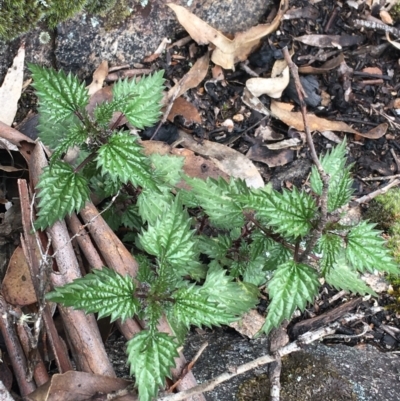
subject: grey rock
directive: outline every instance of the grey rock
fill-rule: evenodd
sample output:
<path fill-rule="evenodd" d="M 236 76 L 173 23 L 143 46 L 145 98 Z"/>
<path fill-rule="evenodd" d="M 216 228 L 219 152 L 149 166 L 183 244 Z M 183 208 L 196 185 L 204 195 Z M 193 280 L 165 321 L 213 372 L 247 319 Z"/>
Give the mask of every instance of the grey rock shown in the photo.
<path fill-rule="evenodd" d="M 281 401 L 398 401 L 400 392 L 400 359 L 396 354 L 383 353 L 368 345 L 363 350 L 343 345 L 327 346 L 319 342 L 306 347 L 301 351 L 290 355 L 282 359 L 281 390 Z M 199 383 L 210 379 L 234 367 L 266 354 L 267 350 L 267 339 L 262 337 L 255 340 L 248 340 L 234 333 L 228 333 L 219 329 L 211 333 L 193 334 L 187 340 L 184 351 L 188 361 L 206 340 L 209 344 L 192 370 Z M 264 366 L 256 370 L 230 380 L 205 395 L 207 401 L 269 401 L 269 384 L 266 372 L 268 368 Z"/>
<path fill-rule="evenodd" d="M 108 17 L 96 17 L 85 14 L 78 15 L 73 19 L 61 24 L 58 30 L 56 54 L 58 66 L 82 75 L 87 75 L 103 60 L 108 60 L 111 65 L 130 64 L 141 61 L 156 50 L 164 37 L 175 39 L 177 33 L 184 31 L 177 21 L 173 12 L 167 5 L 168 1 L 156 0 L 150 1 L 146 8 L 142 9 L 131 2 L 131 6 L 135 11 L 121 22 L 119 27 L 107 30 Z M 253 0 L 245 3 L 239 0 L 224 0 L 220 1 L 202 0 L 193 1 L 192 7 L 187 7 L 187 1 L 178 0 L 173 2 L 188 8 L 195 14 L 206 21 L 214 27 L 226 33 L 232 34 L 241 30 L 245 30 L 258 23 L 266 12 L 269 3 L 262 0 Z"/>
<path fill-rule="evenodd" d="M 94 70 L 105 59 L 112 65 L 129 64 L 132 68 L 134 63 L 140 62 L 155 51 L 165 36 L 173 39 L 184 30 L 177 21 L 173 12 L 166 4 L 172 2 L 184 6 L 216 28 L 227 34 L 233 34 L 247 29 L 263 21 L 270 4 L 271 0 L 252 0 L 245 2 L 238 0 L 195 0 L 191 2 L 186 0 L 150 0 L 145 8 L 139 5 L 137 0 L 118 0 L 118 4 L 127 4 L 131 12 L 128 16 L 123 13 L 117 19 L 115 13 L 109 12 L 103 16 L 96 16 L 85 13 L 78 14 L 73 18 L 60 24 L 54 32 L 50 32 L 53 37 L 49 44 L 44 45 L 39 42 L 40 31 L 46 30 L 43 26 L 21 37 L 10 42 L 0 42 L 0 83 L 1 83 L 21 41 L 26 40 L 26 61 L 57 67 L 74 73 L 83 78 L 89 77 Z"/>

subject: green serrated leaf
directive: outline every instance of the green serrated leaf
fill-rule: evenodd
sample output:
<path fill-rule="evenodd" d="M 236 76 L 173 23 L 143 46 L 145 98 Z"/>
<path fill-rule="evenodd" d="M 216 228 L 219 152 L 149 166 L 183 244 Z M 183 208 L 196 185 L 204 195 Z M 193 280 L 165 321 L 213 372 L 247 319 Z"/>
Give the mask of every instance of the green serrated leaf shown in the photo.
<path fill-rule="evenodd" d="M 68 117 L 75 112 L 86 107 L 89 100 L 89 96 L 84 84 L 79 82 L 77 78 L 71 74 L 66 75 L 62 70 L 58 72 L 52 69 L 41 67 L 37 65 L 29 64 L 29 68 L 32 73 L 34 83 L 32 84 L 36 90 L 36 94 L 42 107 L 46 109 L 52 121 L 58 122 Z"/>
<path fill-rule="evenodd" d="M 345 254 L 348 261 L 353 267 L 355 269 L 361 272 L 368 271 L 373 272 L 375 269 L 381 271 L 393 273 L 398 273 L 399 271 L 398 267 L 394 262 L 389 250 L 385 247 L 385 242 L 381 236 L 381 232 L 374 229 L 375 225 L 367 222 L 368 221 L 363 221 L 349 231 L 347 235 L 346 248 Z"/>
<path fill-rule="evenodd" d="M 50 160 L 50 164 L 54 164 L 54 161 L 59 160 L 63 154 L 67 152 L 69 148 L 82 145 L 86 141 L 87 137 L 87 131 L 83 126 L 79 125 L 73 125 L 70 129 L 67 135 L 60 143 L 55 150 Z"/>
<path fill-rule="evenodd" d="M 114 112 L 118 111 L 122 111 L 125 106 L 130 102 L 134 100 L 134 95 L 132 94 L 118 99 L 114 99 L 110 102 L 104 102 L 100 104 L 97 104 L 93 112 L 96 122 L 105 129 L 107 129 L 112 118 Z"/>
<path fill-rule="evenodd" d="M 212 301 L 221 305 L 226 312 L 233 315 L 240 315 L 252 308 L 258 303 L 259 290 L 255 285 L 238 281 L 233 281 L 233 278 L 226 275 L 226 271 L 214 263 L 209 269 L 205 282 L 201 288 L 201 293 L 206 295 L 209 301 Z"/>
<path fill-rule="evenodd" d="M 338 290 L 343 290 L 348 291 L 354 293 L 358 293 L 362 295 L 369 294 L 376 296 L 377 295 L 364 281 L 360 279 L 358 274 L 354 271 L 347 265 L 344 257 L 337 256 L 337 261 L 332 268 L 328 270 L 327 274 L 325 276 L 326 282 Z"/>
<path fill-rule="evenodd" d="M 95 174 L 91 177 L 90 182 L 90 186 L 93 192 L 97 195 L 99 199 L 104 199 L 111 196 L 114 196 L 122 186 L 124 184 L 120 181 L 111 179 L 110 175 L 106 173 L 102 176 L 101 174 Z M 98 172 L 97 166 L 96 169 Z M 87 176 L 87 174 L 84 175 Z"/>
<path fill-rule="evenodd" d="M 150 157 L 151 161 L 155 168 L 156 175 L 159 180 L 168 185 L 174 187 L 182 178 L 182 171 L 183 165 L 185 160 L 184 157 L 178 156 L 166 155 L 162 155 L 158 153 L 153 153 Z"/>
<path fill-rule="evenodd" d="M 218 261 L 225 266 L 228 262 L 226 259 L 227 251 L 231 248 L 232 244 L 232 239 L 227 235 L 219 235 L 216 237 L 211 237 L 203 235 L 198 236 L 198 243 L 199 251 L 204 254 Z"/>
<path fill-rule="evenodd" d="M 137 202 L 138 210 L 141 217 L 143 221 L 147 222 L 152 225 L 154 225 L 159 217 L 163 215 L 169 208 L 172 203 L 173 203 L 174 199 L 173 195 L 167 190 L 158 188 L 161 190 L 157 193 L 150 189 L 144 189 L 138 197 Z"/>
<path fill-rule="evenodd" d="M 74 172 L 72 167 L 66 163 L 59 161 L 54 163 L 52 167 L 48 166 L 44 168 L 43 172 L 40 177 L 37 189 L 40 189 L 38 196 L 39 198 L 39 207 L 38 218 L 35 224 L 36 228 L 43 229 L 52 225 L 58 220 L 62 219 L 75 211 L 80 211 L 89 199 L 89 194 L 88 183 L 86 178 Z"/>
<path fill-rule="evenodd" d="M 170 377 L 170 369 L 175 366 L 175 359 L 178 355 L 177 348 L 177 344 L 172 337 L 165 333 L 155 332 L 144 330 L 134 336 L 127 344 L 128 363 L 130 364 L 130 374 L 135 376 L 135 381 L 138 388 L 140 401 L 150 401 L 157 396 L 158 388 L 165 384 L 165 377 Z"/>
<path fill-rule="evenodd" d="M 340 236 L 333 233 L 326 233 L 321 236 L 318 242 L 317 247 L 317 252 L 322 253 L 322 257 L 320 261 L 320 265 L 321 269 L 324 274 L 330 271 L 331 268 L 337 260 L 338 256 L 344 248 L 344 244 L 342 239 Z"/>
<path fill-rule="evenodd" d="M 147 257 L 143 255 L 139 254 L 135 256 L 135 257 L 139 265 L 139 267 L 136 279 L 142 283 L 152 284 L 155 282 L 156 278 L 155 271 L 151 268 L 150 263 Z"/>
<path fill-rule="evenodd" d="M 76 126 L 79 126 L 81 123 L 77 116 L 73 114 L 66 118 L 61 121 L 52 121 L 53 114 L 44 107 L 40 105 L 39 109 L 39 113 L 38 124 L 37 128 L 39 133 L 39 137 L 42 142 L 51 149 L 53 150 L 57 148 L 62 140 L 67 137 L 69 132 Z"/>
<path fill-rule="evenodd" d="M 346 167 L 346 146 L 347 142 L 346 138 L 342 143 L 333 149 L 320 159 L 323 168 L 330 178 L 328 192 L 328 212 L 331 212 L 345 205 L 350 201 L 353 191 L 352 187 L 353 181 L 350 174 L 351 165 Z M 316 167 L 313 165 L 310 181 L 313 191 L 319 195 L 322 195 L 322 180 Z"/>
<path fill-rule="evenodd" d="M 223 306 L 209 300 L 209 296 L 203 292 L 201 287 L 192 285 L 192 286 L 181 288 L 173 294 L 174 302 L 172 312 L 178 321 L 184 324 L 189 328 L 191 325 L 212 327 L 210 326 L 214 325 L 228 324 L 236 319 L 231 313 L 224 310 Z"/>
<path fill-rule="evenodd" d="M 289 237 L 303 237 L 308 234 L 312 226 L 312 221 L 317 217 L 317 208 L 314 199 L 309 195 L 303 191 L 299 192 L 295 186 L 292 191 L 283 190 L 283 194 L 273 190 L 270 194 L 264 193 L 257 194 L 251 198 L 251 202 L 248 206 L 252 208 L 256 211 L 256 217 L 274 228 L 276 232 Z"/>
<path fill-rule="evenodd" d="M 183 345 L 185 341 L 187 333 L 188 333 L 188 329 L 185 324 L 177 320 L 177 318 L 172 314 L 170 309 L 166 311 L 166 315 L 169 325 L 171 328 L 172 332 L 176 338 L 177 342 L 179 345 Z"/>
<path fill-rule="evenodd" d="M 107 143 L 101 146 L 98 151 L 97 162 L 98 168 L 101 168 L 102 174 L 109 174 L 112 179 L 120 181 L 124 183 L 130 182 L 135 186 L 139 186 L 151 188 L 157 192 L 157 187 L 153 177 L 151 168 L 148 159 L 142 152 L 142 148 L 138 143 L 136 137 L 124 132 L 119 133 L 115 132 L 109 139 Z"/>
<path fill-rule="evenodd" d="M 269 305 L 267 317 L 262 329 L 265 333 L 269 333 L 272 328 L 277 327 L 285 319 L 289 319 L 297 307 L 303 312 L 307 302 L 311 302 L 317 293 L 320 285 L 317 272 L 309 266 L 302 264 L 297 264 L 293 260 L 278 267 L 273 277 L 268 285 L 269 295 L 272 300 Z"/>
<path fill-rule="evenodd" d="M 108 316 L 110 316 L 112 322 L 119 318 L 123 321 L 135 315 L 140 306 L 139 302 L 133 297 L 135 290 L 135 286 L 132 277 L 126 276 L 125 277 L 108 268 L 104 267 L 101 269 L 93 269 L 91 273 L 68 284 L 61 287 L 56 287 L 53 291 L 46 294 L 46 299 L 53 302 L 57 302 L 75 309 L 83 309 L 87 313 L 98 313 L 98 319 Z"/>
<path fill-rule="evenodd" d="M 119 81 L 113 86 L 114 101 L 118 101 L 129 96 L 133 96 L 130 102 L 126 103 L 121 109 L 125 116 L 131 124 L 140 129 L 154 125 L 158 120 L 161 114 L 161 101 L 163 94 L 163 85 L 164 81 L 163 76 L 164 72 L 162 70 L 146 77 L 142 77 L 138 82 L 136 79 Z"/>
<path fill-rule="evenodd" d="M 217 228 L 224 229 L 232 229 L 236 227 L 242 227 L 244 224 L 244 218 L 241 206 L 239 202 L 235 200 L 235 196 L 239 195 L 245 187 L 242 181 L 231 179 L 229 183 L 221 178 L 217 180 L 209 178 L 205 181 L 197 178 L 184 177 L 185 181 L 191 186 L 191 193 L 196 197 L 198 204 L 204 209 L 210 220 L 210 223 Z"/>
<path fill-rule="evenodd" d="M 143 222 L 139 215 L 139 213 L 137 205 L 131 204 L 124 210 L 121 216 L 121 223 L 122 225 L 131 229 L 134 229 L 139 232 L 140 231 L 142 226 L 143 226 Z"/>
<path fill-rule="evenodd" d="M 265 265 L 265 270 L 272 271 L 276 270 L 279 266 L 284 264 L 294 257 L 292 253 L 289 249 L 282 245 L 274 242 L 269 245 L 267 252 L 267 259 Z"/>
<path fill-rule="evenodd" d="M 148 253 L 157 257 L 161 265 L 167 263 L 175 268 L 181 269 L 185 269 L 186 265 L 192 261 L 197 259 L 196 243 L 193 237 L 193 232 L 190 228 L 191 221 L 186 211 L 183 210 L 178 195 L 174 202 L 170 207 L 153 225 L 149 225 L 147 229 L 139 237 L 140 242 L 143 247 Z"/>

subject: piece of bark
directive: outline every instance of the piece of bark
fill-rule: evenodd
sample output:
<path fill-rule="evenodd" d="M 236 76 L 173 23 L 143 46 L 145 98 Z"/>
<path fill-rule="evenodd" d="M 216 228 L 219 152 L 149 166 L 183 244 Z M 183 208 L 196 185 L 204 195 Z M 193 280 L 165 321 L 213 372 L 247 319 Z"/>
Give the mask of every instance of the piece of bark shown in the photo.
<path fill-rule="evenodd" d="M 27 368 L 27 361 L 24 352 L 16 334 L 14 327 L 10 320 L 10 316 L 8 313 L 9 308 L 6 302 L 2 296 L 0 296 L 0 330 L 4 340 L 11 362 L 16 379 L 22 396 L 24 396 L 32 392 L 37 388 L 33 380 L 28 381 L 26 376 Z"/>
<path fill-rule="evenodd" d="M 29 191 L 25 180 L 20 179 L 18 182 L 19 193 L 21 205 L 21 211 L 23 230 L 23 235 L 21 239 L 21 243 L 29 268 L 37 299 L 39 300 L 43 295 L 40 290 L 41 284 L 39 280 L 40 274 L 40 261 L 38 258 L 37 244 L 35 236 L 31 231 L 31 213 Z M 52 312 L 49 304 L 46 304 L 43 311 L 42 317 L 48 341 L 55 358 L 55 361 L 59 372 L 61 373 L 74 369 L 68 356 L 68 352 L 64 342 L 59 336 L 52 317 Z"/>
<path fill-rule="evenodd" d="M 115 376 L 112 366 L 107 356 L 95 318 L 93 314 L 86 315 L 84 311 L 76 310 L 67 307 L 59 306 L 59 310 L 62 317 L 69 342 L 78 369 L 86 372 L 108 376 Z M 64 221 L 58 221 L 52 226 L 46 229 L 47 234 L 50 236 L 59 274 L 50 274 L 50 279 L 53 286 L 61 286 L 71 282 L 75 279 L 81 276 L 79 267 L 70 239 L 69 234 Z M 29 166 L 31 181 L 34 186 L 37 185 L 42 169 L 48 164 L 43 150 L 40 146 L 35 146 Z"/>
<path fill-rule="evenodd" d="M 295 324 L 291 331 L 290 335 L 295 338 L 304 333 L 310 331 L 326 326 L 332 322 L 337 320 L 344 315 L 357 307 L 362 301 L 362 299 L 358 298 L 341 305 L 330 311 L 314 318 L 302 321 Z"/>

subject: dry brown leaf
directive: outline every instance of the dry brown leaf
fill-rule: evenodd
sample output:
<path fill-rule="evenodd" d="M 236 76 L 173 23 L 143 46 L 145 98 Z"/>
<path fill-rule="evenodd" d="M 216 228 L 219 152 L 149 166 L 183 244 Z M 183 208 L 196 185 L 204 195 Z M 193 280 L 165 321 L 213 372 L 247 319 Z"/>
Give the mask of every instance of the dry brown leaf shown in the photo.
<path fill-rule="evenodd" d="M 152 62 L 158 58 L 162 52 L 166 49 L 167 45 L 171 43 L 171 39 L 167 38 L 163 38 L 160 44 L 153 54 L 144 58 L 143 62 L 148 63 Z"/>
<path fill-rule="evenodd" d="M 82 401 L 90 399 L 99 394 L 108 394 L 124 389 L 129 386 L 132 382 L 122 379 L 112 377 L 77 371 L 68 371 L 62 374 L 54 374 L 48 382 L 41 386 L 24 398 L 28 401 Z"/>
<path fill-rule="evenodd" d="M 216 166 L 230 176 L 236 178 L 240 178 L 246 181 L 248 186 L 256 188 L 265 186 L 263 180 L 258 170 L 252 162 L 242 154 L 231 148 L 215 142 L 204 140 L 200 143 L 194 139 L 191 135 L 187 134 L 181 130 L 179 130 L 180 144 L 184 147 L 202 156 L 207 157 L 214 162 Z"/>
<path fill-rule="evenodd" d="M 290 148 L 295 148 L 302 144 L 304 142 L 299 138 L 290 138 L 275 143 L 269 144 L 265 144 L 264 146 L 271 150 L 278 150 Z"/>
<path fill-rule="evenodd" d="M 334 132 L 330 131 L 322 131 L 321 134 L 323 136 L 329 140 L 338 144 L 342 143 L 342 139 L 337 135 Z"/>
<path fill-rule="evenodd" d="M 294 160 L 295 151 L 290 149 L 276 150 L 271 150 L 263 146 L 258 145 L 260 144 L 256 144 L 251 146 L 246 155 L 249 159 L 260 162 L 266 164 L 269 168 L 286 165 Z"/>
<path fill-rule="evenodd" d="M 367 67 L 362 69 L 362 72 L 369 74 L 381 75 L 383 74 L 382 70 L 378 67 Z"/>
<path fill-rule="evenodd" d="M 315 34 L 313 35 L 306 35 L 299 37 L 295 38 L 295 40 L 299 41 L 305 44 L 312 46 L 325 48 L 329 47 L 340 48 L 348 46 L 356 45 L 362 43 L 365 37 L 354 35 L 325 35 Z"/>
<path fill-rule="evenodd" d="M 319 67 L 307 66 L 299 67 L 298 69 L 300 74 L 322 74 L 332 70 L 336 68 L 344 61 L 344 57 L 342 53 L 341 52 L 338 56 L 331 59 L 327 61 L 322 65 Z"/>
<path fill-rule="evenodd" d="M 391 25 L 393 25 L 393 20 L 390 14 L 385 10 L 381 10 L 379 13 L 381 19 L 383 23 Z"/>
<path fill-rule="evenodd" d="M 270 112 L 258 98 L 251 94 L 249 90 L 245 87 L 243 91 L 242 100 L 244 104 L 245 104 L 252 109 L 258 111 L 258 112 L 267 116 L 270 116 Z"/>
<path fill-rule="evenodd" d="M 228 180 L 229 176 L 222 171 L 210 160 L 194 154 L 194 152 L 188 149 L 179 148 L 173 148 L 164 142 L 158 141 L 142 141 L 141 143 L 144 149 L 144 154 L 149 155 L 155 153 L 163 155 L 167 154 L 184 157 L 184 161 L 183 170 L 186 175 L 202 179 L 212 178 L 216 179 L 220 177 Z M 188 186 L 183 180 L 176 186 L 179 187 L 188 188 Z"/>
<path fill-rule="evenodd" d="M 95 93 L 103 87 L 103 84 L 108 74 L 108 62 L 104 60 L 94 72 L 93 75 L 93 79 L 90 85 L 89 84 L 86 88 L 88 91 L 89 96 L 93 95 Z"/>
<path fill-rule="evenodd" d="M 271 74 L 271 78 L 251 78 L 246 81 L 246 87 L 254 96 L 258 97 L 264 94 L 268 95 L 272 98 L 280 98 L 283 92 L 289 83 L 290 77 L 289 68 L 285 60 L 277 60 L 274 64 Z"/>
<path fill-rule="evenodd" d="M 168 91 L 168 100 L 175 99 L 179 97 L 183 94 L 189 89 L 197 87 L 203 80 L 206 76 L 208 71 L 209 63 L 209 55 L 208 51 L 205 55 L 198 59 L 192 67 L 181 79 L 177 84 Z"/>
<path fill-rule="evenodd" d="M 254 133 L 254 137 L 257 138 L 261 139 L 263 141 L 278 141 L 283 139 L 285 135 L 277 133 L 274 131 L 268 125 L 266 126 L 261 126 L 257 128 L 256 129 Z"/>
<path fill-rule="evenodd" d="M 174 102 L 169 114 L 167 118 L 170 122 L 174 121 L 175 116 L 179 115 L 183 117 L 188 124 L 194 123 L 201 124 L 202 120 L 198 110 L 193 104 L 189 102 L 185 99 L 179 96 Z"/>
<path fill-rule="evenodd" d="M 7 302 L 15 306 L 23 306 L 30 305 L 37 302 L 35 291 L 32 282 L 28 265 L 23 251 L 21 245 L 15 249 L 15 250 L 9 262 L 6 274 L 3 280 L 2 287 L 2 292 Z"/>
<path fill-rule="evenodd" d="M 276 30 L 282 18 L 288 7 L 288 0 L 281 0 L 279 11 L 271 24 L 262 24 L 254 27 L 245 32 L 241 32 L 236 34 L 233 40 L 230 39 L 193 14 L 185 8 L 172 3 L 167 4 L 175 13 L 177 18 L 180 23 L 197 43 L 201 45 L 205 45 L 211 43 L 216 47 L 213 52 L 211 60 L 216 64 L 226 69 L 234 69 L 234 64 L 239 61 L 244 61 L 251 52 L 259 43 L 261 38 Z"/>
<path fill-rule="evenodd" d="M 239 320 L 229 324 L 229 326 L 233 328 L 237 331 L 242 335 L 252 338 L 260 331 L 262 327 L 265 322 L 265 318 L 258 313 L 257 310 L 252 309 L 243 315 Z"/>
<path fill-rule="evenodd" d="M 25 46 L 23 45 L 19 48 L 18 52 L 13 61 L 12 67 L 8 71 L 1 87 L 0 88 L 0 121 L 10 126 L 14 119 L 17 111 L 18 103 L 21 94 L 23 82 L 24 62 L 25 58 Z"/>
<path fill-rule="evenodd" d="M 313 114 L 307 114 L 307 120 L 310 131 L 338 131 L 355 134 L 371 139 L 378 139 L 386 133 L 388 126 L 386 123 L 381 124 L 366 133 L 360 133 L 352 128 L 344 122 L 340 121 L 332 121 L 318 117 Z M 272 100 L 271 103 L 271 112 L 274 117 L 280 120 L 289 126 L 292 126 L 300 131 L 304 131 L 304 125 L 301 112 L 292 112 L 293 105 Z"/>

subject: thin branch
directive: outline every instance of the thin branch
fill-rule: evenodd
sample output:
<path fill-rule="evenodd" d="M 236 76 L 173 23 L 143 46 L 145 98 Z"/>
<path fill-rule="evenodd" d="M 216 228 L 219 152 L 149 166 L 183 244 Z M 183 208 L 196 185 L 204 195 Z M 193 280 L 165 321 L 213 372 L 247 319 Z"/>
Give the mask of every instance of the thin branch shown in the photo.
<path fill-rule="evenodd" d="M 304 130 L 306 134 L 307 141 L 311 154 L 312 159 L 319 172 L 322 182 L 322 194 L 320 197 L 320 207 L 321 213 L 317 228 L 313 230 L 311 237 L 308 241 L 305 251 L 299 256 L 298 261 L 301 262 L 308 258 L 322 234 L 323 228 L 325 227 L 327 220 L 327 198 L 329 183 L 329 177 L 325 172 L 316 153 L 316 152 L 308 122 L 307 111 L 306 104 L 304 100 L 306 96 L 305 92 L 300 81 L 297 67 L 293 62 L 287 47 L 283 48 L 283 54 L 295 83 L 296 88 L 300 103 L 301 112 L 303 120 Z"/>
<path fill-rule="evenodd" d="M 232 373 L 232 371 L 226 372 L 216 377 L 190 389 L 175 394 L 158 397 L 157 401 L 179 401 L 207 391 L 211 391 L 218 385 L 236 376 L 256 368 L 272 362 L 276 360 L 276 356 L 269 354 L 267 354 L 250 362 L 237 367 Z M 346 316 L 338 322 L 335 322 L 326 327 L 314 331 L 308 332 L 298 337 L 298 339 L 277 351 L 275 355 L 282 357 L 291 353 L 301 350 L 304 345 L 312 343 L 334 333 L 340 326 L 350 322 L 359 320 L 363 318 L 364 314 L 354 314 Z"/>
<path fill-rule="evenodd" d="M 354 201 L 360 204 L 363 203 L 367 203 L 379 195 L 386 193 L 390 188 L 397 186 L 400 184 L 400 180 L 396 179 L 384 187 L 377 190 L 371 193 L 360 198 Z"/>
<path fill-rule="evenodd" d="M 208 345 L 208 342 L 204 342 L 193 358 L 182 370 L 180 378 L 169 388 L 168 393 L 172 393 L 186 375 L 187 373 L 191 371 L 193 367 L 204 351 Z"/>

